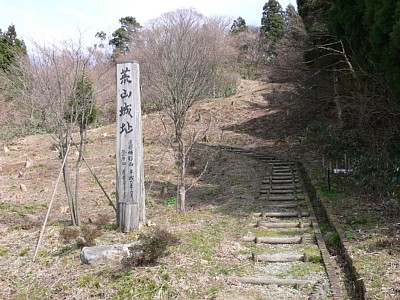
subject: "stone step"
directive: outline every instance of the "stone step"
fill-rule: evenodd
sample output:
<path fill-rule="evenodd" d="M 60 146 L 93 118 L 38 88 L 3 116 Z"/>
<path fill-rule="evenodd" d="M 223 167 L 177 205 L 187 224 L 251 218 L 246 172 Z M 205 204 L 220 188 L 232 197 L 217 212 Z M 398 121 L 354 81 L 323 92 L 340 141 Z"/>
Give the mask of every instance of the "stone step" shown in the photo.
<path fill-rule="evenodd" d="M 238 277 L 233 280 L 238 281 L 245 284 L 268 285 L 287 286 L 305 286 L 310 285 L 312 286 L 316 284 L 316 280 L 311 280 L 289 279 L 282 279 L 266 277 Z"/>
<path fill-rule="evenodd" d="M 272 228 L 274 229 L 279 228 L 300 228 L 309 227 L 313 224 L 309 223 L 297 222 L 263 222 L 259 220 L 254 224 L 250 224 L 251 227 L 260 228 L 267 228 L 265 229 Z"/>
<path fill-rule="evenodd" d="M 286 165 L 273 165 L 273 169 L 279 170 L 280 169 L 289 169 L 296 168 L 295 165 L 288 164 Z"/>
<path fill-rule="evenodd" d="M 273 190 L 268 190 L 270 194 L 295 194 L 295 191 L 293 190 L 277 190 L 271 189 Z"/>
<path fill-rule="evenodd" d="M 286 175 L 272 175 L 271 178 L 273 180 L 299 180 L 299 177 L 298 176 Z"/>
<path fill-rule="evenodd" d="M 286 166 L 296 166 L 296 163 L 290 162 L 279 161 L 275 163 L 274 162 L 273 167 Z"/>
<path fill-rule="evenodd" d="M 260 200 L 278 201 L 291 201 L 304 200 L 305 198 L 304 196 L 300 195 L 278 195 L 268 196 L 265 194 L 263 194 L 264 197 L 260 197 Z"/>
<path fill-rule="evenodd" d="M 280 185 L 274 185 L 265 184 L 261 185 L 261 189 L 268 189 L 277 190 L 292 189 L 296 188 L 297 189 L 301 189 L 301 185 L 300 184 L 296 185 L 289 183 L 290 184 Z"/>
<path fill-rule="evenodd" d="M 261 189 L 260 192 L 260 194 L 267 194 L 274 195 L 285 194 L 292 195 L 302 193 L 302 191 L 300 189 L 295 191 L 293 190 L 285 190 L 265 189 Z"/>
<path fill-rule="evenodd" d="M 256 243 L 256 244 L 260 243 L 267 244 L 300 244 L 304 242 L 305 240 L 303 236 L 298 236 L 300 237 L 243 237 L 243 241 L 252 242 Z"/>
<path fill-rule="evenodd" d="M 275 174 L 293 174 L 291 173 L 295 174 L 298 173 L 297 170 L 288 168 L 289 169 L 273 169 L 272 173 Z"/>
<path fill-rule="evenodd" d="M 307 212 L 288 211 L 284 211 L 286 212 L 272 212 L 258 213 L 254 213 L 253 216 L 256 217 L 264 217 L 262 218 L 271 217 L 280 218 L 280 217 L 284 218 L 289 217 L 309 217 L 309 213 Z"/>
<path fill-rule="evenodd" d="M 309 260 L 309 256 L 306 253 L 302 254 L 260 254 L 252 253 L 252 260 L 256 262 L 262 261 L 267 262 L 306 262 Z"/>
<path fill-rule="evenodd" d="M 289 183 L 293 183 L 293 178 L 289 179 L 273 180 L 269 179 L 271 178 L 266 178 L 262 180 L 262 184 L 270 184 L 271 182 L 272 181 L 272 184 L 280 184 Z M 295 183 L 297 183 L 299 182 L 299 179 L 296 179 L 295 181 L 294 179 Z"/>
<path fill-rule="evenodd" d="M 295 208 L 303 206 L 306 206 L 306 203 L 303 201 L 298 201 L 296 202 L 292 202 L 276 203 L 272 203 L 267 205 L 266 208 L 269 209 L 286 208 Z"/>

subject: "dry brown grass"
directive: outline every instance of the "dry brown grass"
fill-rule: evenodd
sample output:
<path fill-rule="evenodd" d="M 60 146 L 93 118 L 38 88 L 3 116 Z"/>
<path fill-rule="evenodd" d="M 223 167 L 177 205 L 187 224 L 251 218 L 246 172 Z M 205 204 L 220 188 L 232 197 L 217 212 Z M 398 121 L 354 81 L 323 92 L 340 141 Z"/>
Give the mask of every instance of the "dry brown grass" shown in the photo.
<path fill-rule="evenodd" d="M 70 223 L 64 188 L 59 187 L 37 260 L 33 263 L 32 258 L 41 224 L 44 218 L 59 169 L 60 163 L 49 135 L 36 135 L 13 140 L 7 144 L 10 152 L 6 153 L 0 148 L 0 298 L 5 299 L 229 299 L 301 299 L 302 291 L 290 290 L 289 295 L 281 288 L 268 289 L 229 282 L 226 277 L 260 272 L 249 259 L 247 254 L 255 250 L 253 246 L 242 243 L 240 238 L 248 233 L 249 214 L 260 206 L 257 197 L 262 176 L 266 166 L 246 156 L 221 151 L 215 146 L 224 145 L 247 148 L 292 158 L 305 157 L 298 142 L 298 130 L 292 127 L 295 107 L 291 106 L 290 99 L 278 101 L 272 97 L 271 90 L 292 91 L 292 86 L 281 87 L 257 81 L 242 81 L 237 94 L 229 98 L 205 100 L 196 104 L 190 111 L 188 131 L 209 129 L 200 143 L 196 145 L 189 159 L 189 183 L 194 185 L 187 195 L 188 212 L 184 215 L 176 214 L 174 205 L 168 205 L 164 202 L 175 195 L 176 168 L 174 155 L 166 145 L 168 140 L 157 113 L 148 114 L 143 117 L 145 152 L 145 181 L 148 220 L 179 237 L 181 243 L 172 247 L 168 256 L 162 258 L 155 265 L 125 270 L 119 266 L 89 266 L 81 264 L 75 238 L 71 237 L 67 243 L 62 242 L 63 228 Z M 83 223 L 98 228 L 103 234 L 94 241 L 98 244 L 122 243 L 136 240 L 138 233 L 123 234 L 114 228 L 115 214 L 86 167 L 82 167 L 81 182 L 81 202 L 80 211 Z M 104 187 L 115 201 L 115 125 L 90 130 L 86 158 Z M 196 181 L 208 159 L 209 167 L 201 180 Z M 26 160 L 32 161 L 34 166 L 25 169 Z M 27 191 L 20 190 L 20 184 L 25 184 Z M 76 153 L 71 153 L 72 161 Z"/>

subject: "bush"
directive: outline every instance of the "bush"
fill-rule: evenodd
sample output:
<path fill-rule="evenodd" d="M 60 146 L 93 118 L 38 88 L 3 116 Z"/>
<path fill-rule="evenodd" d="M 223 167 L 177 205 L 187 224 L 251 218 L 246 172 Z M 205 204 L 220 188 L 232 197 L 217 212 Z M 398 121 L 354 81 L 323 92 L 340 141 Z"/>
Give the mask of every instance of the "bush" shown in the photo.
<path fill-rule="evenodd" d="M 73 242 L 78 238 L 79 234 L 79 228 L 75 227 L 65 226 L 60 231 L 60 237 L 61 241 L 65 244 Z"/>
<path fill-rule="evenodd" d="M 95 245 L 95 239 L 101 236 L 103 232 L 99 228 L 87 225 L 83 225 L 79 228 L 80 227 L 64 226 L 60 231 L 60 238 L 63 243 L 69 243 L 76 242 L 78 247 L 81 248 L 87 246 L 91 246 Z"/>
<path fill-rule="evenodd" d="M 130 247 L 129 248 L 130 255 L 124 259 L 122 263 L 124 267 L 132 267 L 143 266 L 155 263 L 158 259 L 167 255 L 168 247 L 176 245 L 179 243 L 179 238 L 176 236 L 163 229 L 155 228 L 152 232 L 142 233 L 138 236 L 139 243 Z"/>
<path fill-rule="evenodd" d="M 102 235 L 102 231 L 96 227 L 91 226 L 87 225 L 82 225 L 81 228 L 81 235 L 77 240 L 77 246 L 81 248 L 83 247 L 96 245 L 95 244 L 95 239 L 101 236 Z"/>

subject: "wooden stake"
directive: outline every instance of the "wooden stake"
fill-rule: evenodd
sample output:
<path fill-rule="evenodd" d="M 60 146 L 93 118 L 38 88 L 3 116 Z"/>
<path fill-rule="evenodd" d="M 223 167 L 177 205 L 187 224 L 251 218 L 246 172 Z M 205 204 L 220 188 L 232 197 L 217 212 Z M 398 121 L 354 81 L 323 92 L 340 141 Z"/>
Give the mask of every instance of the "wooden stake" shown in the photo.
<path fill-rule="evenodd" d="M 65 163 L 67 159 L 68 153 L 70 148 L 70 144 L 68 144 L 68 145 L 60 171 L 57 179 L 49 205 L 43 224 L 37 243 L 34 254 L 33 260 L 35 261 L 37 254 L 44 232 L 47 222 L 53 203 L 57 189 L 59 182 L 61 178 L 62 173 Z"/>

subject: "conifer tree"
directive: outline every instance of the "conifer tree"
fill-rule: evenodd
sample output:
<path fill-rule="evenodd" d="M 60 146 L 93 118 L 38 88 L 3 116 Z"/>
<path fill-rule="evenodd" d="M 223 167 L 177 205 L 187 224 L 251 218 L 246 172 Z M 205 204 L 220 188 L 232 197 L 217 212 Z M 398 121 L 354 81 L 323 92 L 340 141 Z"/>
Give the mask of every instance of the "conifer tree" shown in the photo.
<path fill-rule="evenodd" d="M 112 33 L 113 38 L 109 42 L 109 44 L 115 46 L 116 51 L 125 54 L 130 51 L 130 43 L 132 42 L 134 35 L 141 27 L 140 23 L 137 22 L 135 17 L 130 16 L 119 19 L 120 25 L 122 26 Z"/>
<path fill-rule="evenodd" d="M 286 28 L 285 23 L 285 14 L 280 3 L 276 0 L 269 0 L 263 7 L 263 11 L 262 15 L 260 33 L 261 38 L 265 38 L 270 40 L 275 41 L 282 37 L 285 33 Z"/>
<path fill-rule="evenodd" d="M 233 24 L 232 24 L 230 32 L 234 34 L 235 34 L 246 31 L 248 30 L 248 26 L 246 24 L 246 20 L 239 16 L 236 20 L 234 20 Z"/>
<path fill-rule="evenodd" d="M 3 71 L 7 71 L 9 69 L 10 65 L 14 63 L 16 56 L 20 54 L 24 55 L 27 53 L 26 48 L 24 41 L 17 38 L 16 30 L 14 25 L 10 25 L 5 33 L 0 30 L 0 67 Z"/>

